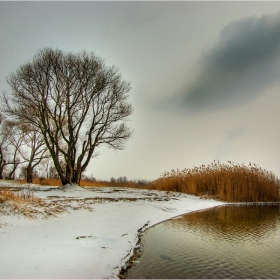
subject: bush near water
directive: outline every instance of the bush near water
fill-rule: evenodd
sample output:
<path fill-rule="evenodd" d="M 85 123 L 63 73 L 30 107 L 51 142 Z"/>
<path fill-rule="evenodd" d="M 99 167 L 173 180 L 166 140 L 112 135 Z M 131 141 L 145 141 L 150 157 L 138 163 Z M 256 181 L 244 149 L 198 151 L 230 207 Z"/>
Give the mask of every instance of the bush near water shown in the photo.
<path fill-rule="evenodd" d="M 158 190 L 181 192 L 198 196 L 206 197 L 210 197 L 224 201 L 231 202 L 279 202 L 279 179 L 271 172 L 261 168 L 258 165 L 249 163 L 248 166 L 237 164 L 230 161 L 226 164 L 224 164 L 219 161 L 214 161 L 213 163 L 206 165 L 202 165 L 199 167 L 194 167 L 193 169 L 173 170 L 169 172 L 164 172 L 160 177 L 151 184 L 151 188 Z"/>

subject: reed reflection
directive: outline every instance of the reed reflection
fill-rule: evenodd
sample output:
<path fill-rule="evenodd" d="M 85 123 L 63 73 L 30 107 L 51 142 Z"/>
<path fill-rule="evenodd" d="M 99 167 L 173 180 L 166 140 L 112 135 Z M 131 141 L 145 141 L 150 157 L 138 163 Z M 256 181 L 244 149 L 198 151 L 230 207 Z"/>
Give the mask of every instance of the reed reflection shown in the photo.
<path fill-rule="evenodd" d="M 178 227 L 182 227 L 189 231 L 200 233 L 204 238 L 213 239 L 228 240 L 226 241 L 234 240 L 234 242 L 242 240 L 245 241 L 249 239 L 252 240 L 252 235 L 255 241 L 259 241 L 271 237 L 272 235 L 276 235 L 279 229 L 280 215 L 280 205 L 247 205 L 242 206 L 226 206 L 218 207 L 203 211 L 191 213 L 165 223 L 165 226 L 174 228 Z"/>

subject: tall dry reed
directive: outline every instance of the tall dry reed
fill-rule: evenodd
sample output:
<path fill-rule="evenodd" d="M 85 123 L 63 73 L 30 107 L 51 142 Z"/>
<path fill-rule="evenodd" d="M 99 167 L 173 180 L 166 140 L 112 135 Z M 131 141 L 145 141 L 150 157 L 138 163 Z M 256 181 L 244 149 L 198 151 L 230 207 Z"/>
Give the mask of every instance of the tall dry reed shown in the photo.
<path fill-rule="evenodd" d="M 152 189 L 160 190 L 181 192 L 198 196 L 213 197 L 223 201 L 232 202 L 279 202 L 279 179 L 271 172 L 261 168 L 258 165 L 249 163 L 248 166 L 237 164 L 230 161 L 226 164 L 224 164 L 219 161 L 214 161 L 213 163 L 206 165 L 202 165 L 199 167 L 194 167 L 193 169 L 173 170 L 163 173 L 160 178 L 151 183 L 149 187 Z"/>

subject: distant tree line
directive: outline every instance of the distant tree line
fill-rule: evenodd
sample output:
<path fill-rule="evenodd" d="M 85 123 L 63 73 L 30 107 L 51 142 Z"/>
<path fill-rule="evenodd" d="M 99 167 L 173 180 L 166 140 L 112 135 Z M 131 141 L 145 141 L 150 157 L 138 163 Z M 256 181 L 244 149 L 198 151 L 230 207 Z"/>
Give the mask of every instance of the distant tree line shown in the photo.
<path fill-rule="evenodd" d="M 150 183 L 149 181 L 144 179 L 132 180 L 128 180 L 126 176 L 122 176 L 117 178 L 111 177 L 110 182 L 113 183 L 133 183 L 141 185 L 146 185 Z"/>

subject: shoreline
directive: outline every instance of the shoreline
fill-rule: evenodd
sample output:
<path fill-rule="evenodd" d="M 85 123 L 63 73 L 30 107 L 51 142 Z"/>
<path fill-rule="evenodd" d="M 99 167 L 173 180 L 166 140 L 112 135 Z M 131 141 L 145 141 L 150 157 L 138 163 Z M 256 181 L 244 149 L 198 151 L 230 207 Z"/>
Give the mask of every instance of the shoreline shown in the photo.
<path fill-rule="evenodd" d="M 144 252 L 144 251 L 139 249 L 141 249 L 141 239 L 144 234 L 150 227 L 146 227 L 143 231 L 138 232 L 137 236 L 137 240 L 136 245 L 131 248 L 131 251 L 133 251 L 132 255 L 129 258 L 121 268 L 119 271 L 119 274 L 116 276 L 120 279 L 125 279 L 123 275 L 127 272 L 127 270 L 131 268 L 133 264 L 134 261 L 142 255 L 139 254 Z"/>
<path fill-rule="evenodd" d="M 141 240 L 143 236 L 150 228 L 170 220 L 179 218 L 179 217 L 187 215 L 191 213 L 198 212 L 206 211 L 210 209 L 218 207 L 222 207 L 230 205 L 235 205 L 235 203 L 225 203 L 227 204 L 213 206 L 208 208 L 200 209 L 184 213 L 167 219 L 156 223 L 149 226 L 145 227 L 146 224 L 141 228 L 138 230 L 137 239 L 135 246 L 132 246 L 131 251 L 133 251 L 132 255 L 129 258 L 124 264 L 119 271 L 119 274 L 116 276 L 120 279 L 125 279 L 124 274 L 132 267 L 134 262 L 144 253 L 144 249 L 141 250 L 141 244 L 142 246 Z"/>
<path fill-rule="evenodd" d="M 57 279 L 66 278 L 88 279 L 92 278 L 99 279 L 106 279 L 117 278 L 122 268 L 126 263 L 135 261 L 135 257 L 141 254 L 140 244 L 142 235 L 150 227 L 170 219 L 193 212 L 225 204 L 221 201 L 201 199 L 197 197 L 184 194 L 142 189 L 110 187 L 86 189 L 80 188 L 75 188 L 65 191 L 43 186 L 38 187 L 33 184 L 34 196 L 42 199 L 44 209 L 31 203 L 26 205 L 27 210 L 38 213 L 38 217 L 33 219 L 24 218 L 24 213 L 0 215 L 1 231 L 0 229 L 1 247 L 0 261 L 2 266 L 0 273 L 0 278 L 30 278 L 35 279 L 42 278 Z M 46 215 L 62 209 L 66 211 L 57 213 L 57 217 Z M 12 185 L 16 188 L 23 189 L 28 186 Z M 5 210 L 9 205 L 4 203 L 1 207 Z M 9 187 L 6 182 L 3 187 Z"/>
<path fill-rule="evenodd" d="M 179 217 L 187 215 L 191 213 L 198 212 L 206 211 L 213 208 L 229 206 L 253 205 L 279 205 L 280 203 L 280 202 L 235 202 L 237 203 L 231 202 L 229 202 L 221 205 L 212 206 L 208 208 L 200 209 L 184 213 L 167 219 L 151 225 L 144 228 L 145 229 L 141 228 L 138 230 L 137 241 L 135 245 L 136 246 L 132 246 L 131 251 L 133 251 L 132 255 L 129 258 L 124 264 L 119 271 L 119 274 L 116 276 L 120 279 L 125 279 L 124 274 L 133 266 L 135 261 L 144 253 L 144 249 L 141 249 L 141 244 L 142 246 L 141 240 L 146 231 L 150 229 L 150 228 L 170 220 L 179 218 Z"/>

